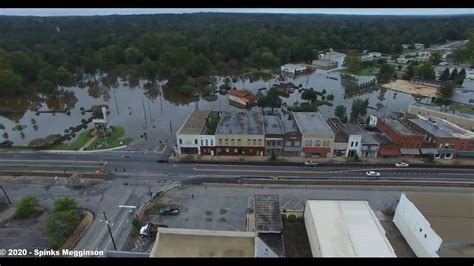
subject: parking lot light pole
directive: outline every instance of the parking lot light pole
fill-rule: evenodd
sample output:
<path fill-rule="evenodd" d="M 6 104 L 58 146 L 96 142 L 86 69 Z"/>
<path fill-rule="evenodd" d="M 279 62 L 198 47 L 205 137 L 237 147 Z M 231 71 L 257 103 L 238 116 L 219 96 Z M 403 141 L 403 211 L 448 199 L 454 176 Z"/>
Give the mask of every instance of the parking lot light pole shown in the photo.
<path fill-rule="evenodd" d="M 107 225 L 109 233 L 111 237 L 112 242 L 114 246 L 115 251 L 117 251 L 117 249 L 113 236 L 109 223 L 108 219 L 107 219 L 105 211 L 103 213 L 106 225 Z"/>

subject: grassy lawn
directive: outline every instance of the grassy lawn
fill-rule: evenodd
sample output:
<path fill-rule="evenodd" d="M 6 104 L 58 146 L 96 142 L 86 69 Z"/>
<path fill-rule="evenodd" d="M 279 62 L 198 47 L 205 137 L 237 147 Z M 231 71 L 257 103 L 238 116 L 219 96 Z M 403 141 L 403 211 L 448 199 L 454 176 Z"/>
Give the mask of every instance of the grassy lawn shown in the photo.
<path fill-rule="evenodd" d="M 69 144 L 61 143 L 53 146 L 48 149 L 55 150 L 78 150 L 92 138 L 90 134 L 91 129 L 87 129 L 81 133 L 73 142 Z"/>
<path fill-rule="evenodd" d="M 472 107 L 468 107 L 461 104 L 454 104 L 452 105 L 448 106 L 454 110 L 461 112 L 470 114 L 474 114 L 474 108 Z"/>
<path fill-rule="evenodd" d="M 132 142 L 132 138 L 125 138 L 125 131 L 123 127 L 119 126 L 111 126 L 112 130 L 112 134 L 108 136 L 107 137 L 107 146 L 106 146 L 104 137 L 100 137 L 87 148 L 87 150 L 93 150 L 106 149 L 113 148 L 125 145 L 127 145 Z"/>
<path fill-rule="evenodd" d="M 370 68 L 365 68 L 361 70 L 360 75 L 360 76 L 371 75 L 376 75 L 379 71 L 380 68 L 376 67 L 368 67 Z"/>

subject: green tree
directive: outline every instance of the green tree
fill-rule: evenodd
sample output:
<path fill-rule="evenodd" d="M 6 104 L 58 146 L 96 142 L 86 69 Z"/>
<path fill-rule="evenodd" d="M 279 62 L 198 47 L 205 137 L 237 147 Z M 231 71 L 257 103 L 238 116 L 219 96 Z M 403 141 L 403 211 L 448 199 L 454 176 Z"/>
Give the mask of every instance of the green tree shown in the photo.
<path fill-rule="evenodd" d="M 401 71 L 403 67 L 400 63 L 397 67 L 398 70 Z"/>
<path fill-rule="evenodd" d="M 369 103 L 367 98 L 365 101 L 364 101 L 360 99 L 357 99 L 353 101 L 353 102 L 351 110 L 350 121 L 353 123 L 359 120 L 359 118 L 360 118 L 364 117 L 367 113 L 367 108 Z"/>
<path fill-rule="evenodd" d="M 78 225 L 81 221 L 81 216 L 78 211 L 68 210 L 69 211 L 55 212 L 51 213 L 48 218 L 46 223 L 45 230 L 48 237 L 48 241 L 51 246 L 56 249 L 60 248 L 65 242 L 73 233 Z"/>
<path fill-rule="evenodd" d="M 37 197 L 30 195 L 21 199 L 18 203 L 16 207 L 15 213 L 15 217 L 21 219 L 29 218 L 33 217 L 37 217 L 42 211 L 39 205 L 39 201 Z"/>
<path fill-rule="evenodd" d="M 133 47 L 130 47 L 125 50 L 125 59 L 128 65 L 129 64 L 140 64 L 143 60 L 143 55 L 137 48 Z"/>
<path fill-rule="evenodd" d="M 54 205 L 53 210 L 55 212 L 69 211 L 72 210 L 77 211 L 77 209 L 78 207 L 76 202 L 75 199 L 69 197 L 65 197 L 63 198 L 59 198 L 54 201 Z"/>
<path fill-rule="evenodd" d="M 266 102 L 269 108 L 270 106 L 271 110 L 272 115 L 273 113 L 274 108 L 280 108 L 282 104 L 282 101 L 277 90 L 278 89 L 273 88 L 271 89 L 270 89 L 266 96 Z"/>
<path fill-rule="evenodd" d="M 347 123 L 348 118 L 347 117 L 347 110 L 345 106 L 343 105 L 338 105 L 335 109 L 335 116 L 340 119 L 343 123 Z"/>
<path fill-rule="evenodd" d="M 402 78 L 405 80 L 410 80 L 414 77 L 415 71 L 413 67 L 414 66 L 409 65 L 408 67 L 407 65 L 407 71 L 403 76 Z"/>
<path fill-rule="evenodd" d="M 433 65 L 430 63 L 426 63 L 418 67 L 418 68 L 416 72 L 417 75 L 421 78 L 425 80 L 434 80 L 435 78 L 435 74 Z"/>
<path fill-rule="evenodd" d="M 438 93 L 441 99 L 441 102 L 445 104 L 449 103 L 450 98 L 454 95 L 454 84 L 451 82 L 447 82 L 442 85 L 441 86 Z"/>
<path fill-rule="evenodd" d="M 19 94 L 20 94 L 24 92 L 23 83 L 22 77 L 11 70 L 9 69 L 3 69 L 5 70 L 0 70 L 0 90 L 4 96 Z"/>
<path fill-rule="evenodd" d="M 441 61 L 441 54 L 438 52 L 434 52 L 436 53 L 433 53 L 431 57 L 431 61 L 433 65 L 438 65 Z"/>
<path fill-rule="evenodd" d="M 6 127 L 2 124 L 0 124 L 0 130 L 4 130 L 5 128 Z"/>
<path fill-rule="evenodd" d="M 348 73 L 356 75 L 360 74 L 361 68 L 360 61 L 358 57 L 355 53 L 352 52 L 348 54 L 346 60 L 346 64 Z"/>
<path fill-rule="evenodd" d="M 317 100 L 317 94 L 312 88 L 310 89 L 305 89 L 302 94 L 301 97 L 301 98 L 310 102 L 311 105 L 313 101 Z"/>
<path fill-rule="evenodd" d="M 442 81 L 447 81 L 449 79 L 450 75 L 449 68 L 446 68 L 443 72 L 439 77 L 439 80 Z"/>
<path fill-rule="evenodd" d="M 456 67 L 451 73 L 449 80 L 450 80 L 454 81 L 457 77 L 458 75 L 458 71 Z"/>
<path fill-rule="evenodd" d="M 393 66 L 389 64 L 383 64 L 380 69 L 377 75 L 377 81 L 380 83 L 387 83 L 391 81 L 389 80 L 392 80 L 395 74 L 395 71 Z"/>

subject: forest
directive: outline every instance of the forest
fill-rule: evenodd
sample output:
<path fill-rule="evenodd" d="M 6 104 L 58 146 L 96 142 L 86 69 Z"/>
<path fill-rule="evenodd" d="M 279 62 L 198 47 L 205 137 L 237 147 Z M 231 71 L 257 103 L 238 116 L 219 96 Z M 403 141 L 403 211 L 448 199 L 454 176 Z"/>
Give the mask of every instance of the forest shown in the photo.
<path fill-rule="evenodd" d="M 426 17 L 315 15 L 197 13 L 177 15 L 147 15 L 68 17 L 18 17 L 0 16 L 0 97 L 35 93 L 59 95 L 64 92 L 63 87 L 81 82 L 97 82 L 98 78 L 106 77 L 112 85 L 119 77 L 135 86 L 141 78 L 154 83 L 161 80 L 167 80 L 167 86 L 179 93 L 190 95 L 210 91 L 211 75 L 236 75 L 250 70 L 271 69 L 289 62 L 304 62 L 314 59 L 319 51 L 331 48 L 342 51 L 355 50 L 365 50 L 396 54 L 401 52 L 401 44 L 423 43 L 427 46 L 449 40 L 467 39 L 470 33 L 474 33 L 474 16 L 448 16 Z"/>

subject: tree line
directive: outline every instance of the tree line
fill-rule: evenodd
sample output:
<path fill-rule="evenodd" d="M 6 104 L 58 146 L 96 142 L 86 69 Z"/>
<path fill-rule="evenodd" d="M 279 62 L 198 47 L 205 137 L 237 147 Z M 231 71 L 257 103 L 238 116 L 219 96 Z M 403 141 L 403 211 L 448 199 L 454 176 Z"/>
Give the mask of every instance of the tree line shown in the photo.
<path fill-rule="evenodd" d="M 74 17 L 0 17 L 0 96 L 19 95 L 34 92 L 46 94 L 62 94 L 62 87 L 81 80 L 96 80 L 99 73 L 131 80 L 147 79 L 152 82 L 159 80 L 168 80 L 168 86 L 179 92 L 190 95 L 201 90 L 210 90 L 209 85 L 213 82 L 208 77 L 216 75 L 235 75 L 251 68 L 273 68 L 285 63 L 308 61 L 314 59 L 320 50 L 331 48 L 338 50 L 368 50 L 386 53 L 400 53 L 402 44 L 419 42 L 428 45 L 449 40 L 465 39 L 473 30 L 474 16 L 430 17 L 401 17 L 314 15 L 254 14 L 229 14 L 202 13 L 192 14 Z"/>

